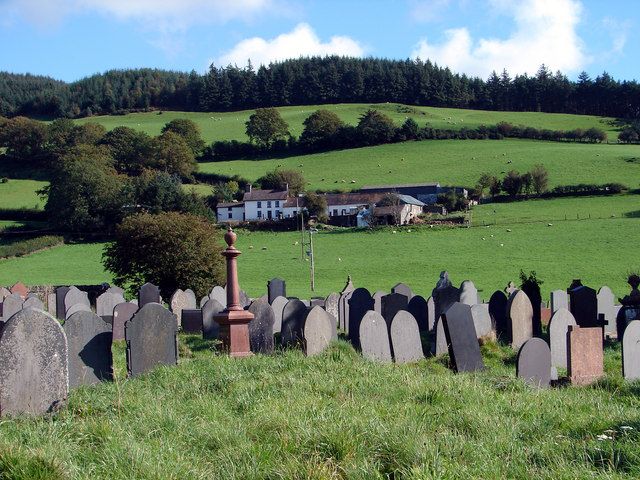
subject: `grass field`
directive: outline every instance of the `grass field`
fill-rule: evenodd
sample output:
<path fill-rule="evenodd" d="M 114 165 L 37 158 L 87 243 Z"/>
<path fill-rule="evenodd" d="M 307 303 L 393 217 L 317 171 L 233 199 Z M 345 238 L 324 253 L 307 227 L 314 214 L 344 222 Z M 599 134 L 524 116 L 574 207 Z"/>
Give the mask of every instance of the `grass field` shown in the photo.
<path fill-rule="evenodd" d="M 160 368 L 138 379 L 125 379 L 123 343 L 115 344 L 116 381 L 71 391 L 68 405 L 55 415 L 38 419 L 4 419 L 0 424 L 0 471 L 4 479 L 206 479 L 307 479 L 564 478 L 636 478 L 640 477 L 638 383 L 626 383 L 620 378 L 620 348 L 609 348 L 606 357 L 607 379 L 592 387 L 557 388 L 541 391 L 531 389 L 515 378 L 514 352 L 489 343 L 482 348 L 486 371 L 474 374 L 454 374 L 443 365 L 443 360 L 433 358 L 409 365 L 383 365 L 366 361 L 342 340 L 318 357 L 306 358 L 298 351 L 279 352 L 272 356 L 233 359 L 211 352 L 211 345 L 194 336 L 180 336 L 180 365 Z"/>
<path fill-rule="evenodd" d="M 0 209 L 14 209 L 27 208 L 31 209 L 35 208 L 40 209 L 44 207 L 45 202 L 36 192 L 46 186 L 48 182 L 38 180 L 18 179 L 11 179 L 6 183 L 0 183 Z"/>
<path fill-rule="evenodd" d="M 617 140 L 618 128 L 615 124 L 615 119 L 602 117 L 531 112 L 507 112 L 407 106 L 390 103 L 382 104 L 347 104 L 282 107 L 278 108 L 285 121 L 289 124 L 291 133 L 295 136 L 299 136 L 303 128 L 303 121 L 316 110 L 322 108 L 334 111 L 347 123 L 355 125 L 362 114 L 368 109 L 373 108 L 381 111 L 390 116 L 398 126 L 408 117 L 415 119 L 421 127 L 428 123 L 437 128 L 456 129 L 496 124 L 502 121 L 534 127 L 556 130 L 585 129 L 596 127 L 606 131 L 610 141 Z M 209 143 L 218 140 L 246 140 L 245 123 L 254 110 L 234 112 L 186 112 L 166 111 L 161 114 L 157 112 L 137 113 L 120 116 L 98 116 L 76 120 L 80 123 L 91 121 L 100 123 L 110 130 L 118 126 L 125 126 L 144 131 L 152 135 L 158 135 L 165 124 L 176 118 L 188 118 L 199 124 L 204 140 Z"/>
<path fill-rule="evenodd" d="M 535 270 L 544 283 L 541 288 L 546 299 L 550 290 L 567 288 L 573 278 L 581 278 L 583 282 L 596 288 L 606 284 L 619 296 L 629 293 L 625 275 L 633 269 L 640 270 L 640 260 L 629 253 L 639 238 L 640 218 L 637 214 L 640 196 L 630 195 L 606 198 L 559 199 L 479 206 L 473 210 L 473 225 L 492 222 L 494 207 L 506 221 L 490 227 L 454 228 L 403 227 L 398 229 L 386 228 L 369 232 L 349 230 L 321 231 L 314 238 L 316 261 L 316 295 L 324 296 L 343 287 L 348 274 L 352 276 L 355 284 L 372 290 L 387 290 L 400 281 L 407 283 L 418 293 L 429 296 L 441 270 L 448 270 L 454 283 L 459 284 L 467 278 L 474 281 L 486 300 L 494 290 L 504 288 L 510 280 L 517 280 L 520 270 Z M 239 264 L 241 286 L 252 296 L 264 295 L 267 280 L 276 276 L 287 280 L 288 294 L 308 298 L 313 295 L 309 287 L 309 263 L 301 258 L 300 234 L 295 232 L 281 233 L 240 231 L 238 245 L 243 252 Z M 21 259 L 0 260 L 0 284 L 12 284 L 19 280 L 29 284 L 59 284 L 100 283 L 111 280 L 100 264 L 103 243 L 59 246 Z M 577 214 L 586 210 L 601 213 L 602 218 L 575 220 Z M 610 218 L 612 209 L 617 217 Z M 565 212 L 570 220 L 563 221 Z"/>

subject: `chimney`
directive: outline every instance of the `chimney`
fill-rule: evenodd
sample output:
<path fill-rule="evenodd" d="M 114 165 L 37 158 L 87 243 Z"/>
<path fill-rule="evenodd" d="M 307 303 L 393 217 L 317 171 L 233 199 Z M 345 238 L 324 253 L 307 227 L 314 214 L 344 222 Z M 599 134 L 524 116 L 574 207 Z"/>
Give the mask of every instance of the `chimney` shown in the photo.
<path fill-rule="evenodd" d="M 248 193 L 251 193 L 252 189 L 252 185 L 250 182 L 248 185 Z"/>
<path fill-rule="evenodd" d="M 286 183 L 286 190 L 285 190 L 288 194 L 289 189 L 289 185 L 290 184 Z"/>

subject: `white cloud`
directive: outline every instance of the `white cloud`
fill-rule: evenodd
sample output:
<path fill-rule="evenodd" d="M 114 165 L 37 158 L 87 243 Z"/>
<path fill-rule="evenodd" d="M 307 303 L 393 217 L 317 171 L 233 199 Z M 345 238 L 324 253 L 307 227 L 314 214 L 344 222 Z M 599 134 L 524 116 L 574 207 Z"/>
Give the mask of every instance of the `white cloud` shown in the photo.
<path fill-rule="evenodd" d="M 412 52 L 412 56 L 430 60 L 457 72 L 486 77 L 494 70 L 498 72 L 505 68 L 512 74 L 534 74 L 543 63 L 551 69 L 566 72 L 578 71 L 590 61 L 584 50 L 583 42 L 576 32 L 576 28 L 581 18 L 582 4 L 577 0 L 489 0 L 490 6 L 496 11 L 512 18 L 515 28 L 510 37 L 505 39 L 483 38 L 475 41 L 467 28 L 448 29 L 445 33 L 446 37 L 445 42 L 438 44 L 429 43 L 427 39 L 421 39 Z"/>
<path fill-rule="evenodd" d="M 236 44 L 232 49 L 225 53 L 215 62 L 219 65 L 224 66 L 234 64 L 244 66 L 249 58 L 255 66 L 267 65 L 271 62 L 304 56 L 316 56 L 339 55 L 359 57 L 364 55 L 365 49 L 360 43 L 347 36 L 333 36 L 324 44 L 308 24 L 300 23 L 290 32 L 281 34 L 274 38 L 266 40 L 260 37 L 255 37 L 243 40 Z"/>
<path fill-rule="evenodd" d="M 411 5 L 410 14 L 411 19 L 418 22 L 431 22 L 440 19 L 444 11 L 450 6 L 451 0 L 411 0 L 410 5 Z"/>
<path fill-rule="evenodd" d="M 632 26 L 630 20 L 620 21 L 610 17 L 606 17 L 601 21 L 604 28 L 610 35 L 612 43 L 611 51 L 609 52 L 609 56 L 613 56 L 622 54 L 627 41 L 629 31 Z"/>

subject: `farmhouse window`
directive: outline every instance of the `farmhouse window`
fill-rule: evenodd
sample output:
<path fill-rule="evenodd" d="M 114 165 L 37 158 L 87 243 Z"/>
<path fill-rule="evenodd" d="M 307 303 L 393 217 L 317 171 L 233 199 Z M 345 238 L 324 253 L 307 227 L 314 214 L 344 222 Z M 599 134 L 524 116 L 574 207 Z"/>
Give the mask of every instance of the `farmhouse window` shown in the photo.
<path fill-rule="evenodd" d="M 279 200 L 276 200 L 275 203 L 275 207 L 278 208 L 280 207 L 280 203 Z"/>
<path fill-rule="evenodd" d="M 257 208 L 262 208 L 262 203 L 263 202 L 259 201 L 257 203 Z"/>
<path fill-rule="evenodd" d="M 267 208 L 271 208 L 271 201 L 267 201 Z"/>
<path fill-rule="evenodd" d="M 262 213 L 259 209 L 257 212 L 257 216 L 258 218 L 262 218 Z"/>

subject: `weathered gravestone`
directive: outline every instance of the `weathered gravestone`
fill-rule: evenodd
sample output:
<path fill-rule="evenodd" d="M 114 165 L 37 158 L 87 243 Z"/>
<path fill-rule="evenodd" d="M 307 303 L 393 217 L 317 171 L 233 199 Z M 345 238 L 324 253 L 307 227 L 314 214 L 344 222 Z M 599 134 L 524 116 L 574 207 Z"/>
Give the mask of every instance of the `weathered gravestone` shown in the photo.
<path fill-rule="evenodd" d="M 409 286 L 403 283 L 398 283 L 391 289 L 391 293 L 400 294 L 406 296 L 408 301 L 415 295 Z"/>
<path fill-rule="evenodd" d="M 476 304 L 471 306 L 471 311 L 476 332 L 476 335 L 478 339 L 492 335 L 493 331 L 491 318 L 489 312 L 489 304 Z"/>
<path fill-rule="evenodd" d="M 360 339 L 359 335 L 360 329 L 360 323 L 365 314 L 370 310 L 373 310 L 373 300 L 368 290 L 364 288 L 357 288 L 352 293 L 348 301 L 349 306 L 348 309 L 349 314 L 348 325 L 348 331 L 349 339 L 354 347 L 358 350 L 360 349 Z"/>
<path fill-rule="evenodd" d="M 457 302 L 444 312 L 443 317 L 443 324 L 448 345 L 450 357 L 454 368 L 456 372 L 465 372 L 481 370 L 484 366 L 476 334 L 470 306 Z"/>
<path fill-rule="evenodd" d="M 310 307 L 314 308 L 312 307 L 318 306 L 324 309 L 325 307 L 325 300 L 322 298 L 312 298 L 310 302 Z"/>
<path fill-rule="evenodd" d="M 510 324 L 507 311 L 508 305 L 508 299 L 504 292 L 498 290 L 493 293 L 489 301 L 489 314 L 491 318 L 496 335 L 501 342 L 508 342 L 511 337 Z"/>
<path fill-rule="evenodd" d="M 603 375 L 603 360 L 604 362 L 602 331 L 601 327 L 593 327 L 583 328 L 575 326 L 570 326 L 568 336 L 568 374 L 572 384 L 579 385 L 588 385 L 600 379 Z"/>
<path fill-rule="evenodd" d="M 227 296 L 225 288 L 220 286 L 214 286 L 209 295 L 209 298 L 217 301 L 221 305 L 226 309 L 227 301 Z"/>
<path fill-rule="evenodd" d="M 176 365 L 178 360 L 177 333 L 177 323 L 175 315 L 158 303 L 147 303 L 139 309 L 137 313 L 125 324 L 125 337 L 127 345 L 127 365 L 129 376 L 141 375 L 159 365 Z"/>
<path fill-rule="evenodd" d="M 428 324 L 428 330 L 430 333 L 435 331 L 435 325 L 436 321 L 435 312 L 435 303 L 431 295 L 427 300 L 427 308 L 428 316 L 427 314 Z"/>
<path fill-rule="evenodd" d="M 566 308 L 559 308 L 553 315 L 549 324 L 549 334 L 551 358 L 552 367 L 567 369 L 567 335 L 570 326 L 577 326 L 576 322 L 572 314 Z"/>
<path fill-rule="evenodd" d="M 282 320 L 283 310 L 289 300 L 284 297 L 276 297 L 271 304 L 272 308 L 274 312 L 274 317 L 273 334 L 280 333 L 282 326 Z"/>
<path fill-rule="evenodd" d="M 435 308 L 435 319 L 439 318 L 449 307 L 460 300 L 460 290 L 452 285 L 447 272 L 443 271 L 440 275 L 440 278 L 435 288 L 432 292 Z"/>
<path fill-rule="evenodd" d="M 195 294 L 194 296 L 192 291 L 191 294 L 178 288 L 171 297 L 170 301 L 171 311 L 176 315 L 179 327 L 182 325 L 182 310 L 191 310 L 196 309 Z"/>
<path fill-rule="evenodd" d="M 45 310 L 44 303 L 36 296 L 28 296 L 24 301 L 22 307 L 23 308 L 33 308 L 41 310 Z"/>
<path fill-rule="evenodd" d="M 10 290 L 3 286 L 0 286 L 0 301 L 1 303 L 3 299 L 11 294 Z"/>
<path fill-rule="evenodd" d="M 530 301 L 532 308 L 532 328 L 533 336 L 539 336 L 542 334 L 541 311 L 541 305 L 542 299 L 539 285 L 533 280 L 527 279 L 522 286 L 522 291 L 526 294 Z"/>
<path fill-rule="evenodd" d="M 302 345 L 304 337 L 304 323 L 309 309 L 303 302 L 297 299 L 291 299 L 285 306 L 282 314 L 281 337 L 281 344 L 286 347 L 292 347 Z"/>
<path fill-rule="evenodd" d="M 460 303 L 462 303 L 470 306 L 474 305 L 478 303 L 478 291 L 473 282 L 469 280 L 462 281 L 460 288 Z"/>
<path fill-rule="evenodd" d="M 286 297 L 286 284 L 284 280 L 278 278 L 274 278 L 269 280 L 267 284 L 268 298 L 268 303 L 270 304 L 279 296 Z"/>
<path fill-rule="evenodd" d="M 418 324 L 413 316 L 408 311 L 399 310 L 392 320 L 390 328 L 390 335 L 393 357 L 396 363 L 408 363 L 418 361 L 424 357 Z"/>
<path fill-rule="evenodd" d="M 372 296 L 374 302 L 374 306 L 373 310 L 382 315 L 382 299 L 387 293 L 379 290 L 375 292 Z"/>
<path fill-rule="evenodd" d="M 570 310 L 574 317 L 578 326 L 586 328 L 595 327 L 603 327 L 598 319 L 598 311 L 597 294 L 595 290 L 589 287 L 583 285 L 577 280 L 569 291 L 570 303 Z"/>
<path fill-rule="evenodd" d="M 90 303 L 88 295 L 86 292 L 80 290 L 76 287 L 72 286 L 66 294 L 64 298 L 64 318 L 68 318 L 69 314 L 69 309 L 76 305 L 84 305 L 90 308 Z"/>
<path fill-rule="evenodd" d="M 125 325 L 133 316 L 138 311 L 138 306 L 129 302 L 125 302 L 119 304 L 114 307 L 112 319 L 113 319 L 112 328 L 112 336 L 113 340 L 124 340 L 125 336 Z"/>
<path fill-rule="evenodd" d="M 414 295 L 410 300 L 407 306 L 407 311 L 412 314 L 416 321 L 418 325 L 419 329 L 421 333 L 427 333 L 429 329 L 428 322 L 428 302 L 422 296 L 418 295 Z"/>
<path fill-rule="evenodd" d="M 361 347 L 363 357 L 367 359 L 387 363 L 392 362 L 389 335 L 387 325 L 383 317 L 374 310 L 366 312 L 359 325 L 359 343 Z"/>
<path fill-rule="evenodd" d="M 351 294 L 355 289 L 350 276 L 349 275 L 347 283 L 340 293 L 339 309 L 339 313 L 338 318 L 340 328 L 346 331 L 348 328 L 348 300 Z"/>
<path fill-rule="evenodd" d="M 31 415 L 38 415 L 53 411 L 60 407 L 67 398 L 69 385 L 67 360 L 68 356 L 67 342 L 63 329 L 57 320 L 44 311 L 28 308 L 16 313 L 5 325 L 0 341 L 0 415 L 7 416 L 26 414 Z"/>
<path fill-rule="evenodd" d="M 334 292 L 325 298 L 325 310 L 333 319 L 334 324 L 337 324 L 338 320 L 339 303 L 340 295 Z"/>
<path fill-rule="evenodd" d="M 253 353 L 273 354 L 274 348 L 273 328 L 275 320 L 274 312 L 270 304 L 265 300 L 256 300 L 250 305 L 248 309 L 255 317 L 248 324 L 250 348 Z"/>
<path fill-rule="evenodd" d="M 19 282 L 15 284 L 9 289 L 12 294 L 18 294 L 23 300 L 26 299 L 27 295 L 29 294 L 29 290 L 23 283 Z"/>
<path fill-rule="evenodd" d="M 66 312 L 66 319 L 67 319 L 72 315 L 78 312 L 84 311 L 85 312 L 91 312 L 91 307 L 83 303 L 77 303 L 68 308 Z"/>
<path fill-rule="evenodd" d="M 181 328 L 184 333 L 201 334 L 202 332 L 202 309 L 182 309 L 182 323 Z"/>
<path fill-rule="evenodd" d="M 155 285 L 149 282 L 148 282 L 141 286 L 138 292 L 138 305 L 141 309 L 144 306 L 149 303 L 161 303 L 160 292 L 159 288 Z"/>
<path fill-rule="evenodd" d="M 526 341 L 520 348 L 518 352 L 516 366 L 516 373 L 517 377 L 523 379 L 525 383 L 538 388 L 548 388 L 551 380 L 551 355 L 549 347 L 545 341 L 540 338 L 535 337 Z"/>
<path fill-rule="evenodd" d="M 622 341 L 623 371 L 623 375 L 625 379 L 630 381 L 640 379 L 640 320 L 633 320 L 626 327 Z"/>
<path fill-rule="evenodd" d="M 434 329 L 435 339 L 432 344 L 431 348 L 432 353 L 436 356 L 444 355 L 449 353 L 449 347 L 444 328 L 442 315 L 436 322 Z"/>
<path fill-rule="evenodd" d="M 210 298 L 209 296 L 203 296 L 200 300 L 198 304 L 200 308 L 201 309 L 206 303 Z"/>
<path fill-rule="evenodd" d="M 305 354 L 309 356 L 315 355 L 324 351 L 329 345 L 333 337 L 333 320 L 327 312 L 321 307 L 315 306 L 309 312 L 304 323 L 304 329 L 303 333 L 304 337 Z"/>
<path fill-rule="evenodd" d="M 96 314 L 102 318 L 109 323 L 113 323 L 113 316 L 114 308 L 121 303 L 125 303 L 125 299 L 122 295 L 117 293 L 112 293 L 107 291 L 96 298 Z"/>
<path fill-rule="evenodd" d="M 214 319 L 215 315 L 220 313 L 226 308 L 215 299 L 210 298 L 204 305 L 201 310 L 202 318 L 202 330 L 203 338 L 211 340 L 218 339 L 220 326 Z"/>
<path fill-rule="evenodd" d="M 47 312 L 51 315 L 55 317 L 57 317 L 56 310 L 56 305 L 57 301 L 56 300 L 57 298 L 55 293 L 49 293 L 47 296 Z"/>
<path fill-rule="evenodd" d="M 509 300 L 508 308 L 511 336 L 511 344 L 514 349 L 519 349 L 521 345 L 533 336 L 533 308 L 527 295 L 522 290 L 516 290 L 511 296 Z"/>
<path fill-rule="evenodd" d="M 66 311 L 65 304 L 65 298 L 67 293 L 69 292 L 70 288 L 66 286 L 62 286 L 55 289 L 56 299 L 56 317 L 60 320 L 64 320 Z"/>
<path fill-rule="evenodd" d="M 112 342 L 112 326 L 102 318 L 94 313 L 81 311 L 71 315 L 64 323 L 63 328 L 67 338 L 68 348 L 68 354 L 69 384 L 70 388 L 82 385 L 89 385 L 113 379 L 112 369 L 113 365 L 111 348 Z"/>
<path fill-rule="evenodd" d="M 600 288 L 597 294 L 597 313 L 599 318 L 603 318 L 605 322 L 605 333 L 611 336 L 616 334 L 616 322 L 615 301 L 615 297 L 611 289 L 607 285 Z"/>
<path fill-rule="evenodd" d="M 12 293 L 4 299 L 2 306 L 2 319 L 5 323 L 13 316 L 21 310 L 22 310 L 24 301 L 20 295 L 16 293 Z"/>
<path fill-rule="evenodd" d="M 119 295 L 123 297 L 124 298 L 125 293 L 124 289 L 121 288 L 116 286 L 111 286 L 104 292 L 107 293 L 113 294 L 115 295 Z"/>
<path fill-rule="evenodd" d="M 569 310 L 569 298 L 567 292 L 562 290 L 555 290 L 551 292 L 550 301 L 552 313 L 562 308 Z"/>

